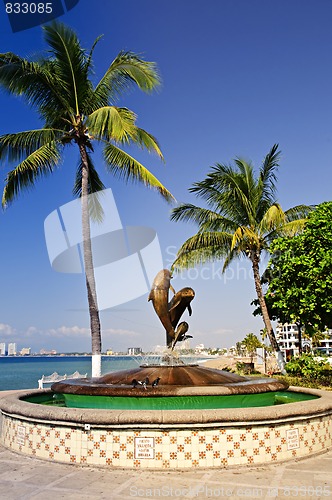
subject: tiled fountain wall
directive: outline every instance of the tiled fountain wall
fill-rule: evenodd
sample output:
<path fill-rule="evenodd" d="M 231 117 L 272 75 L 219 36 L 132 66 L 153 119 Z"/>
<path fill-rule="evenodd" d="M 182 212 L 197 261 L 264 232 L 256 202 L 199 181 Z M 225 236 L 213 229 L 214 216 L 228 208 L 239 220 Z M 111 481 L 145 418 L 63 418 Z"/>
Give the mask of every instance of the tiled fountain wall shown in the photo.
<path fill-rule="evenodd" d="M 67 463 L 84 464 L 109 467 L 134 468 L 150 468 L 167 469 L 201 467 L 220 467 L 261 464 L 283 461 L 324 451 L 332 446 L 332 410 L 330 413 L 307 417 L 300 416 L 286 421 L 277 420 L 272 423 L 254 422 L 201 424 L 184 426 L 170 425 L 163 429 L 148 426 L 139 429 L 109 425 L 99 426 L 58 422 L 43 422 L 3 413 L 1 439 L 3 445 L 15 451 L 42 459 Z"/>

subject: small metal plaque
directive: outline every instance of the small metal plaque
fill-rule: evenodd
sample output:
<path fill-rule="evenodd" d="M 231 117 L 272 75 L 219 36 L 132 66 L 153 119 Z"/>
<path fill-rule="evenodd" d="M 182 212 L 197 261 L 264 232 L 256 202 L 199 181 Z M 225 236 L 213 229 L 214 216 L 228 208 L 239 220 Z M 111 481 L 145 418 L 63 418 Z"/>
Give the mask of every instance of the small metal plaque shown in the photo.
<path fill-rule="evenodd" d="M 136 437 L 135 440 L 135 459 L 153 459 L 155 455 L 155 441 L 153 437 Z"/>

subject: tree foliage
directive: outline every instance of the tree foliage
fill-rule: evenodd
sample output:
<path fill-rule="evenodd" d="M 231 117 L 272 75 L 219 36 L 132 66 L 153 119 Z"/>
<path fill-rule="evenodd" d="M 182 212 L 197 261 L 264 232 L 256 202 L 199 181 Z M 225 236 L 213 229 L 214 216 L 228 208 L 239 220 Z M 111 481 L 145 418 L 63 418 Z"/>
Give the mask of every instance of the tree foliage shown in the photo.
<path fill-rule="evenodd" d="M 291 238 L 279 238 L 273 242 L 270 249 L 271 257 L 265 276 L 268 283 L 268 288 L 265 297 L 271 315 L 283 322 L 303 324 L 306 334 L 312 334 L 317 331 L 332 327 L 332 202 L 327 202 L 318 206 L 309 216 L 302 233 Z"/>
<path fill-rule="evenodd" d="M 0 160 L 3 165 L 15 165 L 6 178 L 2 202 L 4 206 L 12 202 L 21 190 L 32 187 L 38 178 L 50 174 L 60 164 L 65 147 L 75 144 L 83 147 L 89 153 L 89 194 L 104 188 L 90 155 L 94 150 L 94 143 L 98 143 L 102 148 L 106 167 L 112 174 L 128 180 L 138 181 L 149 187 L 156 189 L 168 201 L 173 197 L 154 175 L 121 147 L 133 144 L 152 152 L 163 158 L 158 142 L 150 133 L 138 127 L 136 123 L 137 117 L 135 113 L 127 108 L 115 106 L 123 92 L 135 86 L 145 92 L 151 92 L 161 82 L 155 63 L 144 60 L 132 52 L 120 52 L 111 63 L 106 72 L 95 86 L 93 82 L 93 52 L 101 37 L 97 38 L 90 51 L 83 49 L 74 30 L 58 22 L 43 27 L 44 37 L 49 49 L 46 57 L 40 56 L 34 60 L 26 59 L 10 52 L 0 54 L 0 86 L 10 94 L 23 97 L 27 103 L 36 110 L 43 124 L 41 129 L 5 134 L 0 137 Z M 81 193 L 80 189 L 82 177 L 81 159 L 80 157 L 73 191 L 76 195 Z"/>
<path fill-rule="evenodd" d="M 222 259 L 224 262 L 223 271 L 236 259 L 243 257 L 248 258 L 251 262 L 257 296 L 262 311 L 263 319 L 271 345 L 278 354 L 279 367 L 284 370 L 284 362 L 269 318 L 261 285 L 260 274 L 260 266 L 261 254 L 267 250 L 274 239 L 283 234 L 295 234 L 302 228 L 310 207 L 300 205 L 284 211 L 278 202 L 276 196 L 276 172 L 279 165 L 280 152 L 276 143 L 265 157 L 257 175 L 252 164 L 242 159 L 236 158 L 233 165 L 216 164 L 204 180 L 194 184 L 190 191 L 205 201 L 208 207 L 199 207 L 192 204 L 183 204 L 173 210 L 172 220 L 189 222 L 198 225 L 198 232 L 182 245 L 173 266 L 178 269 L 188 268 L 204 262 Z"/>
<path fill-rule="evenodd" d="M 90 215 L 100 219 L 101 208 L 96 195 L 92 210 L 87 196 L 104 188 L 93 160 L 94 144 L 102 148 L 105 166 L 109 172 L 126 180 L 137 181 L 156 190 L 168 201 L 173 199 L 172 195 L 151 172 L 122 148 L 132 144 L 156 153 L 159 158 L 163 158 L 158 142 L 150 133 L 137 126 L 135 113 L 127 108 L 116 106 L 118 99 L 125 90 L 136 87 L 145 92 L 150 92 L 161 82 L 155 63 L 144 60 L 132 52 L 119 52 L 99 81 L 95 86 L 93 71 L 93 53 L 100 36 L 89 51 L 83 49 L 75 31 L 59 22 L 43 26 L 44 37 L 48 47 L 47 53 L 34 60 L 24 58 L 11 52 L 0 54 L 0 87 L 10 94 L 24 98 L 28 105 L 35 109 L 42 124 L 40 129 L 0 135 L 0 161 L 2 165 L 11 168 L 6 177 L 2 201 L 3 206 L 10 204 L 22 190 L 33 187 L 38 179 L 53 172 L 60 164 L 65 148 L 75 146 L 80 154 L 72 193 L 82 199 L 83 254 L 87 288 L 92 342 L 92 376 L 100 376 L 101 344 L 101 333 L 90 237 Z"/>
<path fill-rule="evenodd" d="M 290 361 L 286 366 L 286 370 L 288 374 L 295 376 L 299 376 L 309 380 L 320 380 L 321 378 L 323 381 L 326 376 L 331 382 L 332 369 L 330 364 L 326 360 L 320 359 L 315 359 L 312 355 L 308 354 L 303 354 L 301 357 L 295 358 Z"/>
<path fill-rule="evenodd" d="M 245 349 L 249 355 L 252 362 L 254 354 L 256 353 L 256 349 L 262 347 L 262 343 L 261 342 L 256 335 L 252 333 L 248 333 L 242 342 L 242 345 Z"/>

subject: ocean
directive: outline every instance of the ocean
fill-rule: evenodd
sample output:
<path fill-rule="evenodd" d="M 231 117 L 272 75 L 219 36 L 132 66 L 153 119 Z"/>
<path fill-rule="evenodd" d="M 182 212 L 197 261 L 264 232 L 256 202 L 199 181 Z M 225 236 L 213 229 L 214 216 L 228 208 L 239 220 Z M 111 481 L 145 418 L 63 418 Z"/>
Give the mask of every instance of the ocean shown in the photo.
<path fill-rule="evenodd" d="M 69 375 L 77 371 L 82 374 L 87 373 L 91 377 L 91 356 L 28 356 L 24 357 L 6 356 L 0 358 L 0 391 L 20 389 L 38 389 L 38 381 L 43 375 L 48 376 L 55 372 L 61 375 L 65 374 Z M 135 368 L 148 361 L 153 362 L 154 357 L 150 358 L 142 356 L 102 356 L 102 374 L 127 369 Z M 194 361 L 198 358 L 187 358 L 186 363 Z"/>
<path fill-rule="evenodd" d="M 55 372 L 61 375 L 65 374 L 69 375 L 77 371 L 82 374 L 86 373 L 91 377 L 91 356 L 34 356 L 24 357 L 6 356 L 0 358 L 0 391 L 18 389 L 31 389 L 38 388 L 38 381 L 43 375 L 48 376 Z M 102 356 L 102 374 L 114 371 L 138 367 L 142 362 L 142 357 L 116 356 Z"/>

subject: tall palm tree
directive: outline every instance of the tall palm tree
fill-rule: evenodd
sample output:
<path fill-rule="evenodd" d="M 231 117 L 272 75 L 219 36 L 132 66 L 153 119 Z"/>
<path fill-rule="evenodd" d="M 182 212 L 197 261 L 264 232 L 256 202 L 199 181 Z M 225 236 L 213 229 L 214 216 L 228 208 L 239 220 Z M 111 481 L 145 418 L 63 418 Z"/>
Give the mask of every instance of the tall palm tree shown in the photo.
<path fill-rule="evenodd" d="M 37 111 L 44 127 L 38 129 L 0 136 L 0 161 L 16 165 L 7 175 L 2 200 L 3 206 L 7 206 L 23 189 L 31 187 L 39 177 L 52 173 L 60 161 L 65 147 L 74 145 L 78 148 L 79 160 L 73 192 L 82 199 L 82 220 L 84 251 L 84 260 L 92 340 L 92 376 L 100 376 L 101 350 L 101 334 L 90 238 L 90 215 L 88 195 L 105 188 L 92 161 L 93 142 L 102 144 L 105 164 L 111 173 L 129 180 L 137 180 L 155 189 L 169 201 L 173 196 L 144 166 L 123 150 L 120 146 L 134 144 L 153 152 L 163 159 L 157 140 L 150 134 L 136 125 L 136 115 L 130 109 L 114 106 L 123 91 L 137 85 L 143 92 L 151 92 L 160 82 L 155 63 L 145 61 L 132 52 L 120 52 L 109 66 L 105 74 L 95 86 L 92 80 L 93 71 L 92 57 L 98 38 L 89 52 L 82 48 L 79 39 L 73 30 L 60 23 L 43 26 L 44 37 L 49 49 L 47 56 L 32 61 L 11 53 L 0 54 L 0 86 L 12 94 L 24 97 Z"/>
<path fill-rule="evenodd" d="M 198 195 L 207 203 L 207 208 L 201 208 L 191 204 L 183 204 L 174 209 L 171 216 L 172 220 L 192 222 L 198 225 L 198 232 L 181 246 L 173 266 L 176 269 L 184 269 L 208 261 L 220 259 L 224 260 L 223 272 L 234 259 L 243 256 L 250 259 L 253 271 L 255 287 L 268 337 L 277 357 L 279 368 L 284 371 L 285 362 L 276 339 L 266 305 L 260 277 L 260 263 L 262 251 L 267 250 L 271 241 L 282 234 L 293 235 L 302 228 L 310 207 L 302 205 L 290 209 L 284 212 L 276 200 L 276 171 L 279 159 L 278 144 L 271 148 L 265 159 L 256 178 L 251 164 L 241 159 L 234 159 L 235 166 L 216 164 L 204 180 L 194 184 L 189 191 Z"/>

